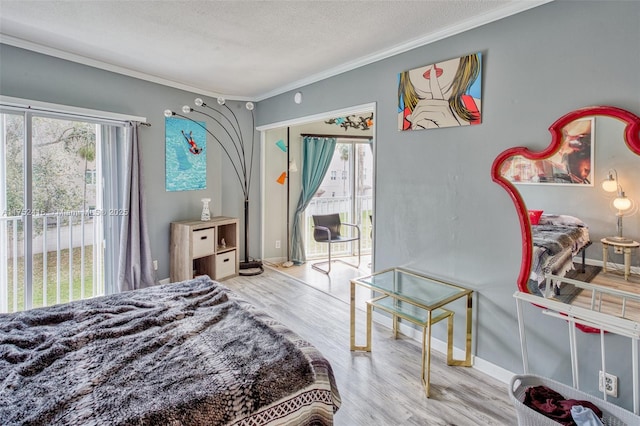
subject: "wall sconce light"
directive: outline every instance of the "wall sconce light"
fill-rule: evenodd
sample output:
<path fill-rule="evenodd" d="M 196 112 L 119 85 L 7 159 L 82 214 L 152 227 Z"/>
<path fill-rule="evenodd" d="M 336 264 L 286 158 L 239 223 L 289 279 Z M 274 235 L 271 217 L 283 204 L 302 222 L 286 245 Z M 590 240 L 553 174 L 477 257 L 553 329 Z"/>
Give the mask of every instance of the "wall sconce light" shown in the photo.
<path fill-rule="evenodd" d="M 287 172 L 282 172 L 280 176 L 279 176 L 276 181 L 283 186 L 287 177 Z"/>
<path fill-rule="evenodd" d="M 288 171 L 283 171 L 279 177 L 277 178 L 276 182 L 284 186 L 285 180 L 288 178 L 288 172 L 295 172 L 294 173 L 298 171 L 297 165 L 294 160 L 290 160 L 289 163 Z"/>
<path fill-rule="evenodd" d="M 281 139 L 276 142 L 276 146 L 282 150 L 283 152 L 287 152 L 287 147 L 285 143 L 282 139 Z"/>
<path fill-rule="evenodd" d="M 631 239 L 622 236 L 623 229 L 622 222 L 622 217 L 626 214 L 624 213 L 631 209 L 633 205 L 633 201 L 626 196 L 619 182 L 617 172 L 614 168 L 608 171 L 608 176 L 602 183 L 603 190 L 607 192 L 616 192 L 616 197 L 613 201 L 613 206 L 618 210 L 616 214 L 617 220 L 617 235 L 613 237 L 606 237 L 607 240 L 618 243 L 632 243 Z"/>

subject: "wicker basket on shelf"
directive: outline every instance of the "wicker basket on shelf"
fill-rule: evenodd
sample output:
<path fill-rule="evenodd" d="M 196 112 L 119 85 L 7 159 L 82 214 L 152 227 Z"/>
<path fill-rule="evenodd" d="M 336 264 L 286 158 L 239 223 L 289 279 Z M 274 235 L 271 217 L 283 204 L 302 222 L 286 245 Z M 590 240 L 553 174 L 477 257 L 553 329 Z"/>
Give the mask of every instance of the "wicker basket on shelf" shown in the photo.
<path fill-rule="evenodd" d="M 544 377 L 533 375 L 514 375 L 511 380 L 509 389 L 510 397 L 516 409 L 517 418 L 519 426 L 557 426 L 559 423 L 532 409 L 524 404 L 525 395 L 527 388 L 534 386 L 545 386 L 556 391 L 562 395 L 567 399 L 572 399 L 588 401 L 599 407 L 603 414 L 602 422 L 607 426 L 635 426 L 640 425 L 640 416 L 634 414 L 622 408 L 611 403 L 578 390 L 574 388 Z"/>

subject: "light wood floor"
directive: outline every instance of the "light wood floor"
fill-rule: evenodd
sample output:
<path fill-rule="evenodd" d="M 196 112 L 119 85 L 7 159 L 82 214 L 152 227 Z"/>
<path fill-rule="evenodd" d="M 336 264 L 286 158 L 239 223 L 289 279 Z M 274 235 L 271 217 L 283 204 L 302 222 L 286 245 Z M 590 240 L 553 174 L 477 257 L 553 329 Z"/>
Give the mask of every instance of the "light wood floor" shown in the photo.
<path fill-rule="evenodd" d="M 286 268 L 281 266 L 281 264 L 272 264 L 266 263 L 267 266 L 305 284 L 330 295 L 346 303 L 349 303 L 350 297 L 350 292 L 349 281 L 355 278 L 367 275 L 371 273 L 371 255 L 362 255 L 359 268 L 352 267 L 340 262 L 334 262 L 331 267 L 331 273 L 328 275 L 315 270 L 311 267 L 312 263 L 320 260 L 312 261 Z M 357 257 L 344 257 L 338 258 L 352 264 L 357 264 Z M 371 297 L 367 294 L 358 294 L 363 301 Z M 320 266 L 326 269 L 326 264 Z"/>
<path fill-rule="evenodd" d="M 343 404 L 335 416 L 336 426 L 411 425 L 457 425 L 461 426 L 496 425 L 515 425 L 517 421 L 506 385 L 471 368 L 447 366 L 443 355 L 434 351 L 431 366 L 431 398 L 426 398 L 420 379 L 420 347 L 408 338 L 392 339 L 389 329 L 373 324 L 373 353 L 358 353 L 349 351 L 349 306 L 347 301 L 342 299 L 343 287 L 348 294 L 349 279 L 338 278 L 337 265 L 329 280 L 324 276 L 324 285 L 331 289 L 325 292 L 314 286 L 267 268 L 262 276 L 238 277 L 224 281 L 225 285 L 284 324 L 318 348 L 332 365 Z M 365 275 L 366 271 L 352 270 L 350 274 Z M 364 324 L 357 324 L 361 331 Z"/>

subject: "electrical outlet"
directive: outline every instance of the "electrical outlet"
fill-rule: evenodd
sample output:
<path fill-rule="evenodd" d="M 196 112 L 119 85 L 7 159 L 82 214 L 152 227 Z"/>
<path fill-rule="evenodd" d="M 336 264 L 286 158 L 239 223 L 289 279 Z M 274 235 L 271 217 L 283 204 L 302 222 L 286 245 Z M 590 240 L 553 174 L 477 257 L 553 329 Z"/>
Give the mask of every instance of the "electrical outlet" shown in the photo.
<path fill-rule="evenodd" d="M 614 246 L 614 253 L 619 254 L 623 254 L 623 247 L 619 246 Z"/>
<path fill-rule="evenodd" d="M 157 271 L 158 269 L 158 262 L 157 260 L 153 260 L 153 269 Z"/>
<path fill-rule="evenodd" d="M 601 370 L 599 373 L 599 390 L 606 393 L 608 395 L 615 397 L 617 397 L 618 393 L 618 380 L 617 376 L 608 373 L 604 375 Z"/>
<path fill-rule="evenodd" d="M 281 240 L 276 240 L 275 243 L 275 248 L 277 249 L 281 248 Z"/>

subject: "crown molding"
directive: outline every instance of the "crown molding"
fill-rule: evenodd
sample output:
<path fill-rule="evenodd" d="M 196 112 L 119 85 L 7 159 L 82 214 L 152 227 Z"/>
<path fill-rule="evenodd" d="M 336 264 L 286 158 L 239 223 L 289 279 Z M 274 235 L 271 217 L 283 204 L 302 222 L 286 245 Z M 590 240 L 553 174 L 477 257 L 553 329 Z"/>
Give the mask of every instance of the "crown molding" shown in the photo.
<path fill-rule="evenodd" d="M 214 98 L 223 97 L 229 100 L 257 102 L 343 73 L 411 50 L 467 31 L 554 1 L 554 0 L 514 0 L 501 8 L 472 18 L 437 32 L 411 40 L 387 49 L 354 60 L 294 82 L 254 97 L 249 97 L 218 93 L 149 74 L 64 51 L 0 33 L 0 43 L 36 52 L 127 76 L 178 89 Z"/>
<path fill-rule="evenodd" d="M 228 100 L 249 101 L 254 99 L 245 97 L 228 95 L 218 93 L 185 84 L 146 73 L 137 71 L 127 68 L 101 61 L 88 58 L 84 56 L 72 53 L 46 46 L 19 38 L 0 33 L 0 43 L 69 61 L 111 72 L 166 86 L 194 93 L 203 96 L 208 96 L 214 98 L 223 97 Z"/>
<path fill-rule="evenodd" d="M 337 75 L 411 50 L 470 30 L 554 1 L 555 0 L 534 0 L 532 1 L 514 1 L 499 9 L 472 18 L 437 32 L 420 37 L 370 55 L 362 57 L 289 84 L 259 96 L 254 101 L 260 101 Z"/>

